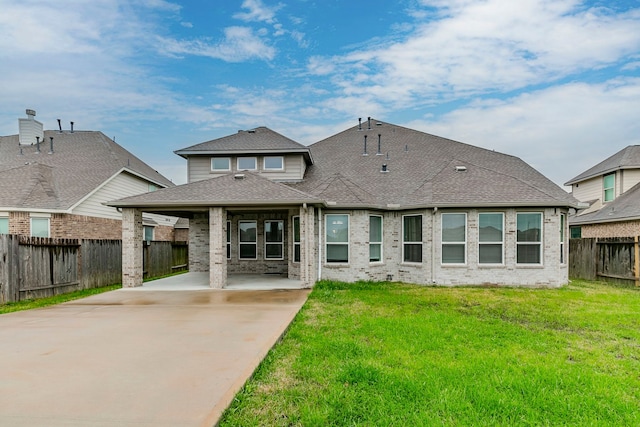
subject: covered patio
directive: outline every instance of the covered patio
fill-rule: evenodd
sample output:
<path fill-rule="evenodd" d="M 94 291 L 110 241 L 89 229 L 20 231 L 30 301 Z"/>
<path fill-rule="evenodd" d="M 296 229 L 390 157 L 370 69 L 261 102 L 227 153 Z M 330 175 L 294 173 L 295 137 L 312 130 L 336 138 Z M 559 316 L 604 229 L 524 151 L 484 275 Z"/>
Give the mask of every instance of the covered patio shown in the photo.
<path fill-rule="evenodd" d="M 220 289 L 238 286 L 259 286 L 274 286 L 276 278 L 299 282 L 295 284 L 287 283 L 288 289 L 311 287 L 317 278 L 316 235 L 319 226 L 315 206 L 322 206 L 321 200 L 280 183 L 273 182 L 254 173 L 232 174 L 160 190 L 107 203 L 122 210 L 123 288 L 141 287 L 143 271 L 142 259 L 143 237 L 142 213 L 160 213 L 189 219 L 189 273 L 200 273 L 198 283 L 202 281 L 203 273 L 208 276 L 207 287 Z M 275 244 L 268 236 L 272 223 L 277 223 L 281 236 Z M 245 229 L 246 222 L 252 226 L 249 233 Z"/>

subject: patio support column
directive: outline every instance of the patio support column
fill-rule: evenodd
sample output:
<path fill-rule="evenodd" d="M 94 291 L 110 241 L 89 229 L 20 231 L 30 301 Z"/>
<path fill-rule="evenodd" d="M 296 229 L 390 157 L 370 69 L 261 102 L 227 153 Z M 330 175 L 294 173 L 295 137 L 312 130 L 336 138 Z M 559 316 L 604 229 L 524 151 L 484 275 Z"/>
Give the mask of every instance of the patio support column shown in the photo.
<path fill-rule="evenodd" d="M 305 285 L 312 286 L 316 280 L 316 276 L 315 235 L 315 219 L 314 208 L 303 205 L 300 209 L 300 238 L 301 242 L 300 247 L 301 251 L 300 258 L 300 279 Z"/>
<path fill-rule="evenodd" d="M 142 213 L 139 209 L 131 208 L 123 208 L 122 213 L 122 288 L 142 286 L 143 282 L 143 236 Z"/>
<path fill-rule="evenodd" d="M 225 288 L 227 281 L 226 237 L 227 218 L 226 209 L 219 207 L 211 207 L 209 211 L 209 235 L 210 239 L 209 244 L 209 263 L 210 285 L 213 288 Z"/>

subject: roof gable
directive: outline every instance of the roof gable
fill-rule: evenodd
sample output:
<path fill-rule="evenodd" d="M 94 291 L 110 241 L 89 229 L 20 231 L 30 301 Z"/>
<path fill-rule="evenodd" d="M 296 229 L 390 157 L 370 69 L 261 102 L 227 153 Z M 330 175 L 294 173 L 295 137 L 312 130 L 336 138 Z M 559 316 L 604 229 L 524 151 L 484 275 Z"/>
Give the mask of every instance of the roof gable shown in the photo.
<path fill-rule="evenodd" d="M 640 219 L 640 182 L 633 187 L 612 201 L 608 202 L 597 211 L 572 217 L 571 222 L 572 225 L 607 222 L 612 222 L 634 220 Z"/>
<path fill-rule="evenodd" d="M 598 176 L 602 175 L 622 169 L 640 169 L 640 145 L 630 145 L 616 153 L 594 166 L 575 177 L 565 183 L 565 185 L 571 185 Z"/>
<path fill-rule="evenodd" d="M 185 158 L 192 155 L 233 154 L 261 154 L 276 153 L 280 154 L 289 153 L 299 153 L 303 154 L 308 165 L 313 163 L 308 147 L 305 146 L 266 127 L 258 127 L 250 130 L 240 130 L 235 134 L 230 135 L 198 144 L 175 151 L 175 153 Z"/>

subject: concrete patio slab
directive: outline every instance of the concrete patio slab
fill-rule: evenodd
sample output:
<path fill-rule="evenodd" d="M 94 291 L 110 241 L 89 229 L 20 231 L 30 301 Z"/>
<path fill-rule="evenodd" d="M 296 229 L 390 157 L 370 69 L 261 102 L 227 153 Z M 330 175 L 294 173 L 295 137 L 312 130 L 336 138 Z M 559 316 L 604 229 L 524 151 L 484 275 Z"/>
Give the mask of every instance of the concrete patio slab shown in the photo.
<path fill-rule="evenodd" d="M 157 291 L 137 292 L 119 290 L 47 308 L 0 315 L 0 427 L 48 426 L 52 427 L 71 426 L 212 426 L 269 350 L 277 341 L 306 300 L 309 290 L 249 291 L 203 289 L 194 291 L 170 292 Z"/>
<path fill-rule="evenodd" d="M 276 274 L 228 274 L 226 290 L 270 290 L 293 289 L 301 289 L 305 287 L 303 281 L 290 279 L 284 276 Z M 125 288 L 129 290 L 165 290 L 169 291 L 176 290 L 180 291 L 189 290 L 206 290 L 211 289 L 209 285 L 209 272 L 188 272 L 161 279 L 154 280 L 146 282 L 141 287 Z"/>

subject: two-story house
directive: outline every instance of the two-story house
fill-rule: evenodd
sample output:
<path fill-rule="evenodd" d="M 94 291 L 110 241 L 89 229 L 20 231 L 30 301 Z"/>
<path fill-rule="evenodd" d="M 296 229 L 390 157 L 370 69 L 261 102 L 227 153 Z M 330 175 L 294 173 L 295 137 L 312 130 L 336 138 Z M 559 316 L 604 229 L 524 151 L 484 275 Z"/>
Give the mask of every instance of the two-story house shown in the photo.
<path fill-rule="evenodd" d="M 589 204 L 587 208 L 570 217 L 571 238 L 614 237 L 626 237 L 640 235 L 640 145 L 630 145 L 570 180 L 565 185 L 571 186 L 573 195 L 577 200 Z"/>
<path fill-rule="evenodd" d="M 141 286 L 142 269 L 140 239 L 142 213 L 168 214 L 189 219 L 190 271 L 208 272 L 211 287 L 225 287 L 228 273 L 281 274 L 310 285 L 319 279 L 344 280 L 392 280 L 424 284 L 454 285 L 469 284 L 479 285 L 560 286 L 568 282 L 568 210 L 579 206 L 573 197 L 518 158 L 384 122 L 369 120 L 306 147 L 263 126 L 175 151 L 187 159 L 189 183 L 108 203 L 123 209 L 123 286 Z"/>
<path fill-rule="evenodd" d="M 59 238 L 120 239 L 122 235 L 121 219 L 122 215 L 119 209 L 104 205 L 106 201 L 174 186 L 172 182 L 101 132 L 74 130 L 72 122 L 70 130 L 63 130 L 60 121 L 58 130 L 44 130 L 43 124 L 35 119 L 35 111 L 26 109 L 27 117 L 18 119 L 19 134 L 0 137 L 0 234 L 13 234 L 26 236 Z M 145 214 L 143 230 L 145 240 L 173 240 L 175 218 L 162 215 Z"/>

